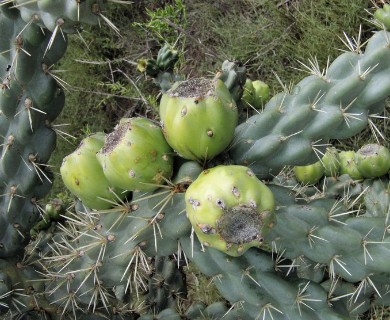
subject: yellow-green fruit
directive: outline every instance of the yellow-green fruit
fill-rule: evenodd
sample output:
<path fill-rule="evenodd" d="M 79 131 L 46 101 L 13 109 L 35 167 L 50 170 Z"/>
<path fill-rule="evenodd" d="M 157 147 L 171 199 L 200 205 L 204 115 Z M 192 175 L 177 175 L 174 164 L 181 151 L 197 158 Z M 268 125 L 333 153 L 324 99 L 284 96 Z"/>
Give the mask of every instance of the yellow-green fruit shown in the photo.
<path fill-rule="evenodd" d="M 258 108 L 254 105 L 255 103 L 254 97 L 255 91 L 255 90 L 253 86 L 252 81 L 251 79 L 247 78 L 243 88 L 243 93 L 242 98 L 241 98 L 244 103 L 245 107 L 249 107 Z"/>
<path fill-rule="evenodd" d="M 234 132 L 238 119 L 238 111 L 235 103 L 231 96 L 230 92 L 222 81 L 218 79 L 211 80 L 207 79 L 193 79 L 175 83 L 171 89 L 163 95 L 160 104 L 160 116 L 165 137 L 171 147 L 184 158 L 191 160 L 204 160 L 213 158 L 224 150 L 233 139 Z"/>
<path fill-rule="evenodd" d="M 374 18 L 385 26 L 386 29 L 390 29 L 390 4 L 384 3 L 382 8 L 378 8 L 374 13 Z"/>
<path fill-rule="evenodd" d="M 261 245 L 265 236 L 274 223 L 274 196 L 270 189 L 256 177 L 250 169 L 244 166 L 230 165 L 226 166 L 221 165 L 204 171 L 198 177 L 189 187 L 186 192 L 186 212 L 198 238 L 203 245 L 212 247 L 222 251 L 232 256 L 238 256 L 244 253 L 248 248 Z"/>
<path fill-rule="evenodd" d="M 359 170 L 358 170 L 355 159 L 355 152 L 353 151 L 341 151 L 340 153 L 339 151 L 340 169 L 340 175 L 347 174 L 353 179 L 355 180 L 359 180 L 363 179 L 363 177 Z"/>
<path fill-rule="evenodd" d="M 323 164 L 319 161 L 313 164 L 304 166 L 295 166 L 293 169 L 296 179 L 302 183 L 307 184 L 314 184 L 318 182 L 324 175 L 325 170 Z"/>
<path fill-rule="evenodd" d="M 173 169 L 173 161 L 172 150 L 164 138 L 161 128 L 150 120 L 146 118 L 138 117 L 134 118 L 122 118 L 114 131 L 106 136 L 104 145 L 96 155 L 106 177 L 111 184 L 122 189 L 132 191 L 151 191 L 156 189 L 163 184 L 171 177 Z"/>
<path fill-rule="evenodd" d="M 105 136 L 104 132 L 98 132 L 83 139 L 78 148 L 72 153 L 64 158 L 60 170 L 61 175 L 65 186 L 87 206 L 92 209 L 106 209 L 112 207 L 112 201 L 118 201 L 117 197 L 125 197 L 121 190 L 114 187 L 108 182 L 99 163 L 96 158 L 96 154 L 104 144 Z"/>
<path fill-rule="evenodd" d="M 268 99 L 269 97 L 269 86 L 265 83 L 262 81 L 258 80 L 252 81 L 253 80 L 247 78 L 243 89 L 243 94 L 242 99 L 246 106 L 252 107 L 253 108 L 260 109 Z"/>
<path fill-rule="evenodd" d="M 360 172 L 364 178 L 370 178 L 379 177 L 385 174 L 389 171 L 390 167 L 390 153 L 389 149 L 383 146 L 376 144 L 366 144 L 356 152 L 355 159 L 357 167 Z"/>
<path fill-rule="evenodd" d="M 321 161 L 324 167 L 324 172 L 325 176 L 330 177 L 335 177 L 339 175 L 340 167 L 340 162 L 339 155 L 337 149 L 333 147 L 328 147 L 330 148 L 327 148 L 325 153 Z"/>
<path fill-rule="evenodd" d="M 269 86 L 264 82 L 260 80 L 256 80 L 252 82 L 252 83 L 254 90 L 254 104 L 255 108 L 261 108 L 264 104 L 269 98 Z"/>

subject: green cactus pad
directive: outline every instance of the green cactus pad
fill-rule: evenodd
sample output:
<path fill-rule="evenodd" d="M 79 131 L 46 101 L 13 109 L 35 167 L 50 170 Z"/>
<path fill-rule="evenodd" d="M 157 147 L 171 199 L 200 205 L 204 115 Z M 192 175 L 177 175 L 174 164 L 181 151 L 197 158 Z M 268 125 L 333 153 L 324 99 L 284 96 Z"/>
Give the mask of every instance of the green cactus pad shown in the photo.
<path fill-rule="evenodd" d="M 112 186 L 104 175 L 101 167 L 96 158 L 96 154 L 104 144 L 105 133 L 100 132 L 92 135 L 84 139 L 76 150 L 72 153 L 64 158 L 63 162 L 60 169 L 62 179 L 67 188 L 75 195 L 84 202 L 85 205 L 94 209 L 106 209 L 112 206 L 111 201 L 117 200 L 117 197 L 123 195 L 121 190 Z"/>
<path fill-rule="evenodd" d="M 238 120 L 238 113 L 236 105 L 227 88 L 221 80 L 193 79 L 177 83 L 166 93 L 162 97 L 160 105 L 160 115 L 164 134 L 166 139 L 173 149 L 183 157 L 190 160 L 201 160 L 210 159 L 214 157 L 224 150 L 229 144 L 233 138 L 234 130 Z"/>
<path fill-rule="evenodd" d="M 367 127 L 369 122 L 369 115 L 380 114 L 383 110 L 390 92 L 389 70 L 390 64 L 389 33 L 383 30 L 377 32 L 368 40 L 364 53 L 346 52 L 342 54 L 321 73 L 313 69 L 310 75 L 303 79 L 292 88 L 290 92 L 281 92 L 277 94 L 265 104 L 263 111 L 252 116 L 237 126 L 233 142 L 229 151 L 231 157 L 235 164 L 248 166 L 261 178 L 269 178 L 278 174 L 287 165 L 294 166 L 303 166 L 317 161 L 317 155 L 325 152 L 326 144 L 333 139 L 343 139 L 351 137 L 357 134 Z M 269 144 L 265 142 L 273 138 L 274 143 Z M 321 141 L 320 145 L 315 145 L 317 141 Z"/>
<path fill-rule="evenodd" d="M 243 88 L 245 84 L 246 80 L 246 68 L 243 64 L 238 61 L 225 60 L 222 64 L 221 70 L 217 73 L 216 78 L 222 80 L 228 89 L 234 101 L 238 102 L 242 98 L 243 92 Z"/>
<path fill-rule="evenodd" d="M 112 185 L 125 190 L 151 191 L 158 188 L 162 184 L 171 177 L 173 168 L 172 150 L 165 140 L 161 128 L 148 119 L 139 117 L 137 118 L 122 118 L 113 132 L 107 135 L 105 143 L 101 150 L 96 155 L 103 169 L 104 174 Z"/>
<path fill-rule="evenodd" d="M 62 37 L 52 37 L 52 33 L 39 27 L 31 15 L 28 23 L 23 21 L 18 5 L 22 2 L 3 1 L 0 6 L 0 105 L 2 145 L 0 167 L 0 175 L 2 183 L 1 192 L 3 196 L 0 222 L 3 226 L 0 231 L 0 258 L 15 256 L 17 251 L 21 251 L 30 238 L 30 231 L 42 215 L 40 200 L 47 195 L 52 185 L 53 175 L 47 163 L 56 145 L 56 133 L 49 125 L 58 116 L 64 105 L 63 92 L 48 70 L 47 65 L 52 66 L 65 53 L 67 42 L 65 33 Z M 45 51 L 50 40 L 53 51 L 56 55 L 45 56 Z"/>
<path fill-rule="evenodd" d="M 162 71 L 171 71 L 178 60 L 179 59 L 179 55 L 178 51 L 173 49 L 170 45 L 166 44 L 159 50 L 158 55 L 156 59 L 156 64 L 158 68 Z"/>
<path fill-rule="evenodd" d="M 41 27 L 46 28 L 53 31 L 59 28 L 61 29 L 63 33 L 76 33 L 80 28 L 80 23 L 95 25 L 99 23 L 99 18 L 104 8 L 104 2 L 91 0 L 83 1 L 63 1 L 39 0 L 32 2 L 25 0 L 17 0 L 16 3 L 20 11 L 22 19 L 27 22 L 34 19 L 35 23 Z"/>
<path fill-rule="evenodd" d="M 272 193 L 268 187 L 256 178 L 253 172 L 248 167 L 231 165 L 232 166 L 219 166 L 203 171 L 187 190 L 186 195 L 186 207 L 187 215 L 200 241 L 204 245 L 216 248 L 232 256 L 238 256 L 244 253 L 248 248 L 261 245 L 264 236 L 273 223 L 274 198 Z"/>

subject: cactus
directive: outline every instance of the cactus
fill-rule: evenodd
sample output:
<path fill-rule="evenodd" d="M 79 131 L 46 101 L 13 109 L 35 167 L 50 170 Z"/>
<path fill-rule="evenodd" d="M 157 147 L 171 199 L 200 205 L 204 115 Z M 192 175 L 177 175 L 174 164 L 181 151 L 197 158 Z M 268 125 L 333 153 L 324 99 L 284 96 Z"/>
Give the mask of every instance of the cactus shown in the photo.
<path fill-rule="evenodd" d="M 184 250 L 204 273 L 213 278 L 222 295 L 231 303 L 233 311 L 240 309 L 240 304 L 244 302 L 246 317 L 252 319 L 271 313 L 274 319 L 289 317 L 299 319 L 311 319 L 325 317 L 324 319 L 348 319 L 361 315 L 370 308 L 371 300 L 379 297 L 382 303 L 388 295 L 386 288 L 390 280 L 384 274 L 388 273 L 388 255 L 389 245 L 385 235 L 387 210 L 390 199 L 388 194 L 389 184 L 387 180 L 367 181 L 366 185 L 360 185 L 357 192 L 352 193 L 353 180 L 338 181 L 342 184 L 337 187 L 339 200 L 332 199 L 333 191 L 327 196 L 328 190 L 321 191 L 310 201 L 298 200 L 293 189 L 288 193 L 285 187 L 269 185 L 275 196 L 276 207 L 276 223 L 265 238 L 266 242 L 271 244 L 273 259 L 264 252 L 252 248 L 239 257 L 233 258 L 220 251 L 208 247 L 202 248 L 199 242 L 192 244 L 186 239 L 182 239 L 182 246 Z M 361 195 L 362 190 L 366 190 L 363 206 L 366 210 L 364 214 L 349 217 L 351 209 Z M 335 300 L 335 304 L 327 304 Z M 328 185 L 329 190 L 333 189 Z"/>
<path fill-rule="evenodd" d="M 153 82 L 158 85 L 163 93 L 169 90 L 175 82 L 184 80 L 183 76 L 177 74 L 173 72 L 175 65 L 179 58 L 178 51 L 173 49 L 166 43 L 159 51 L 156 59 L 149 59 L 143 58 L 138 60 L 137 65 L 138 71 L 142 72 L 149 76 L 153 78 Z"/>
<path fill-rule="evenodd" d="M 390 194 L 388 149 L 370 145 L 356 152 L 337 153 L 328 147 L 332 139 L 346 138 L 360 132 L 369 122 L 370 117 L 382 111 L 390 92 L 389 69 L 390 55 L 389 32 L 379 30 L 370 39 L 363 54 L 359 42 L 350 42 L 352 52 L 343 53 L 323 71 L 312 61 L 312 72 L 289 92 L 278 93 L 266 104 L 263 111 L 237 126 L 240 101 L 247 99 L 243 91 L 246 75 L 244 67 L 237 63 L 226 61 L 214 79 L 189 80 L 180 82 L 164 93 L 160 104 L 161 128 L 146 118 L 123 119 L 111 134 L 97 133 L 85 139 L 75 153 L 65 159 L 62 169 L 63 180 L 79 200 L 65 212 L 60 204 L 42 209 L 37 201 L 48 192 L 50 172 L 42 164 L 46 163 L 54 147 L 55 141 L 50 125 L 63 107 L 63 92 L 40 64 L 57 61 L 66 48 L 66 41 L 56 34 L 78 30 L 79 22 L 96 23 L 104 3 L 79 2 L 19 1 L 18 9 L 9 9 L 8 4 L 1 6 L 0 65 L 6 71 L 0 96 L 2 149 L 0 176 L 3 181 L 0 216 L 0 314 L 10 318 L 97 319 L 198 319 L 204 317 L 223 319 L 352 319 L 364 316 L 373 306 L 390 306 L 389 217 Z M 224 300 L 206 305 L 202 302 L 188 304 L 186 300 L 187 289 L 182 264 L 193 263 L 217 288 Z M 171 73 L 177 57 L 170 48 L 164 46 L 155 62 L 147 61 L 141 66 L 153 77 Z M 307 165 L 331 174 L 313 187 L 319 177 L 300 179 L 297 168 Z M 22 256 L 22 246 L 30 234 L 34 236 Z M 297 180 L 287 171 L 294 165 Z M 191 91 L 182 97 L 182 85 Z M 40 28 L 47 28 L 53 32 L 42 33 Z M 26 27 L 19 14 L 30 23 Z M 77 166 L 70 166 L 73 158 L 77 160 Z"/>
<path fill-rule="evenodd" d="M 182 245 L 185 252 L 190 255 L 202 272 L 212 278 L 221 293 L 232 305 L 226 315 L 237 313 L 244 319 L 268 318 L 281 319 L 286 317 L 297 319 L 348 319 L 331 310 L 327 302 L 326 291 L 320 285 L 305 279 L 290 281 L 283 279 L 282 272 L 275 269 L 275 263 L 269 254 L 251 248 L 243 255 L 234 259 L 212 248 L 207 248 L 203 253 L 200 244 L 196 242 L 192 247 L 190 242 L 183 241 Z"/>
<path fill-rule="evenodd" d="M 364 54 L 360 52 L 360 45 L 342 54 L 328 67 L 322 71 L 310 70 L 312 74 L 301 81 L 292 89 L 291 93 L 283 92 L 276 95 L 266 104 L 262 113 L 253 116 L 237 127 L 230 151 L 230 155 L 236 164 L 247 165 L 260 177 L 269 177 L 276 174 L 286 165 L 306 165 L 318 161 L 318 154 L 324 154 L 329 139 L 340 139 L 350 137 L 358 133 L 367 126 L 370 116 L 382 112 L 390 90 L 390 83 L 388 75 L 390 66 L 389 33 L 383 30 L 377 32 L 369 39 Z"/>
<path fill-rule="evenodd" d="M 37 222 L 42 211 L 39 201 L 49 192 L 53 176 L 47 164 L 56 144 L 56 132 L 51 128 L 51 124 L 62 110 L 64 103 L 64 92 L 46 69 L 61 57 L 67 48 L 66 36 L 53 39 L 51 52 L 45 55 L 46 47 L 53 35 L 48 31 L 43 32 L 40 27 L 33 23 L 26 25 L 21 18 L 18 10 L 9 8 L 10 4 L 3 4 L 0 8 L 0 23 L 2 31 L 0 37 L 0 77 L 2 81 L 0 88 L 0 109 L 2 146 L 0 166 L 1 188 L 1 205 L 0 224 L 2 225 L 0 235 L 0 258 L 13 256 L 27 244 L 31 227 Z"/>
<path fill-rule="evenodd" d="M 60 113 L 64 105 L 64 93 L 50 69 L 65 53 L 67 46 L 67 33 L 79 32 L 82 24 L 97 24 L 103 19 L 116 31 L 115 26 L 101 13 L 104 7 L 103 2 L 87 1 L 52 1 L 48 0 L 30 1 L 19 0 L 19 1 L 3 1 L 0 5 L 0 23 L 1 27 L 0 44 L 0 109 L 2 145 L 0 169 L 2 183 L 1 188 L 2 197 L 1 201 L 2 213 L 0 219 L 3 229 L 0 238 L 0 257 L 12 256 L 28 242 L 31 227 L 39 220 L 43 212 L 39 201 L 49 192 L 52 182 L 53 176 L 47 163 L 56 145 L 56 134 L 51 124 Z"/>
<path fill-rule="evenodd" d="M 246 82 L 246 68 L 238 61 L 233 61 L 225 60 L 222 64 L 220 71 L 219 70 L 215 77 L 223 81 L 225 85 L 228 89 L 232 97 L 237 104 L 241 99 L 244 91 L 244 87 Z"/>
<path fill-rule="evenodd" d="M 52 223 L 58 221 L 62 218 L 61 216 L 65 214 L 65 207 L 63 202 L 61 199 L 55 198 L 50 201 L 50 202 L 46 204 L 45 209 L 42 215 L 40 220 L 31 228 L 30 233 L 31 238 L 36 238 L 40 231 L 48 229 Z"/>
<path fill-rule="evenodd" d="M 186 295 L 181 271 L 172 259 L 166 258 L 178 252 L 179 239 L 190 235 L 191 227 L 184 213 L 184 191 L 200 172 L 199 166 L 192 162 L 186 162 L 181 165 L 171 183 L 170 188 L 162 188 L 149 193 L 133 193 L 130 202 L 119 202 L 110 209 L 92 211 L 79 202 L 73 210 L 66 213 L 68 219 L 50 227 L 48 231 L 41 231 L 36 238 L 27 248 L 26 261 L 38 270 L 42 270 L 40 280 L 46 285 L 38 291 L 42 297 L 36 301 L 43 310 L 47 301 L 61 316 L 79 317 L 83 310 L 86 316 L 101 309 L 110 317 L 123 308 L 122 312 L 148 312 L 140 307 L 145 303 L 150 312 L 158 312 L 168 307 L 172 307 Z M 37 281 L 37 276 L 26 279 Z M 32 311 L 27 307 L 21 313 Z"/>
<path fill-rule="evenodd" d="M 50 30 L 54 35 L 58 32 L 65 33 L 74 33 L 78 32 L 83 24 L 88 24 L 97 25 L 100 20 L 106 21 L 115 31 L 119 33 L 119 30 L 102 14 L 105 9 L 104 1 L 93 1 L 89 0 L 85 1 L 60 1 L 40 0 L 31 2 L 27 0 L 16 0 L 15 2 L 20 12 L 22 19 L 27 23 L 32 21 L 39 26 Z"/>
<path fill-rule="evenodd" d="M 0 277 L 1 281 L 0 308 L 0 315 L 4 314 L 8 314 L 8 318 L 4 317 L 4 319 L 15 317 L 18 313 L 22 314 L 34 309 L 39 310 L 42 305 L 48 306 L 48 303 L 42 297 L 42 293 L 44 290 L 44 283 L 37 281 L 41 277 L 34 268 L 14 259 L 0 259 Z M 42 301 L 40 306 L 37 305 L 37 301 Z"/>

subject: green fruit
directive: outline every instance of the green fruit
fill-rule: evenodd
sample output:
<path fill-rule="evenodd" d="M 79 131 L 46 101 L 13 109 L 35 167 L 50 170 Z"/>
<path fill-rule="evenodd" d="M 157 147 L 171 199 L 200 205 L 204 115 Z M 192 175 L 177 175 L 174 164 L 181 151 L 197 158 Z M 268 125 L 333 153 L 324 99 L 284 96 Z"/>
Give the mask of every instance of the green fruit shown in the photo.
<path fill-rule="evenodd" d="M 253 83 L 251 79 L 247 78 L 244 86 L 243 89 L 242 101 L 243 101 L 245 106 L 253 107 L 256 108 L 255 103 L 254 97 L 255 91 L 254 86 L 253 88 Z"/>
<path fill-rule="evenodd" d="M 223 166 L 222 165 L 203 171 L 199 176 L 188 188 L 185 195 L 187 215 L 202 245 L 213 247 L 232 256 L 239 256 L 251 247 L 261 245 L 264 237 L 272 226 L 274 218 L 273 210 L 275 205 L 273 194 L 269 188 L 257 178 L 249 168 L 235 165 Z"/>
<path fill-rule="evenodd" d="M 353 151 L 343 151 L 339 153 L 340 165 L 340 175 L 347 174 L 352 178 L 352 179 L 357 180 L 363 179 L 363 177 L 359 170 L 358 170 L 355 159 L 355 152 Z"/>
<path fill-rule="evenodd" d="M 59 219 L 61 215 L 65 214 L 66 209 L 62 200 L 58 198 L 56 198 L 51 200 L 46 204 L 45 208 L 45 212 L 48 217 L 50 217 L 50 219 L 57 220 Z"/>
<path fill-rule="evenodd" d="M 374 18 L 380 22 L 388 29 L 390 29 L 390 4 L 387 4 L 385 3 L 382 8 L 377 9 L 374 14 Z"/>
<path fill-rule="evenodd" d="M 252 82 L 255 92 L 254 90 L 254 103 L 256 108 L 261 108 L 266 101 L 268 100 L 269 96 L 269 86 L 264 82 L 260 80 L 256 80 Z"/>
<path fill-rule="evenodd" d="M 172 176 L 173 164 L 172 151 L 164 138 L 161 128 L 148 119 L 139 117 L 137 118 L 122 118 L 113 132 L 107 135 L 104 146 L 97 154 L 97 158 L 103 169 L 104 174 L 111 184 L 121 189 L 133 191 L 151 191 L 156 189 L 168 179 Z"/>
<path fill-rule="evenodd" d="M 321 160 L 322 163 L 324 168 L 324 172 L 325 176 L 330 177 L 335 177 L 339 175 L 340 165 L 339 155 L 337 149 L 333 147 L 328 147 L 322 159 Z"/>
<path fill-rule="evenodd" d="M 379 177 L 385 174 L 389 171 L 390 167 L 390 153 L 389 149 L 383 146 L 376 144 L 367 144 L 361 148 L 356 152 L 355 159 L 357 167 L 360 172 L 364 178 L 370 178 Z"/>
<path fill-rule="evenodd" d="M 323 176 L 325 171 L 323 164 L 319 161 L 312 164 L 304 166 L 294 166 L 293 170 L 296 177 L 299 182 L 306 184 L 314 184 L 318 182 Z"/>
<path fill-rule="evenodd" d="M 112 186 L 104 175 L 101 167 L 96 158 L 96 152 L 103 146 L 105 133 L 99 132 L 85 138 L 74 152 L 64 158 L 60 170 L 63 181 L 66 187 L 88 207 L 94 209 L 106 209 L 112 207 L 112 201 L 117 200 L 117 196 L 123 196 L 122 191 Z"/>
<path fill-rule="evenodd" d="M 162 123 L 164 135 L 170 146 L 184 158 L 191 160 L 200 160 L 211 159 L 223 151 L 229 144 L 232 140 L 234 132 L 238 119 L 238 113 L 236 105 L 227 88 L 221 80 L 217 79 L 213 80 L 205 79 L 193 79 L 185 81 L 178 82 L 167 92 L 162 97 L 160 105 L 160 115 Z"/>
<path fill-rule="evenodd" d="M 269 86 L 265 83 L 263 81 L 257 80 L 253 81 L 247 78 L 244 87 L 242 99 L 245 103 L 245 104 L 250 106 L 251 107 L 258 109 L 262 108 L 266 100 L 268 100 L 269 96 Z"/>

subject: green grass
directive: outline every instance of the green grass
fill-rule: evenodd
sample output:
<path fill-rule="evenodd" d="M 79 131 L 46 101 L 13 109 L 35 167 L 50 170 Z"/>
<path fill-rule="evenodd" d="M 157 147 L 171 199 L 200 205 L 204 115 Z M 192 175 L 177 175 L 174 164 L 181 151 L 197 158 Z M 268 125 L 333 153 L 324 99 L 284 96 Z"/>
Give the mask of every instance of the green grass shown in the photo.
<path fill-rule="evenodd" d="M 239 60 L 246 64 L 249 74 L 253 78 L 259 78 L 269 83 L 274 92 L 280 91 L 281 87 L 275 77 L 275 72 L 285 83 L 296 82 L 305 75 L 294 69 L 301 67 L 297 60 L 306 61 L 311 57 L 316 56 L 321 66 L 325 67 L 328 56 L 332 61 L 339 53 L 338 49 L 342 48 L 342 43 L 339 38 L 343 32 L 355 36 L 359 30 L 359 26 L 368 15 L 364 10 L 369 5 L 369 1 L 361 0 L 346 0 L 338 1 L 316 0 L 289 1 L 290 5 L 275 5 L 279 1 L 267 0 L 262 1 L 250 0 L 241 1 L 230 0 L 226 1 L 218 1 L 208 4 L 196 1 L 189 3 L 188 16 L 189 31 L 194 39 L 201 39 L 201 46 L 193 41 L 189 44 L 188 55 L 189 69 L 201 70 L 203 74 L 218 67 L 221 61 L 227 58 Z M 215 56 L 208 55 L 210 50 Z"/>

